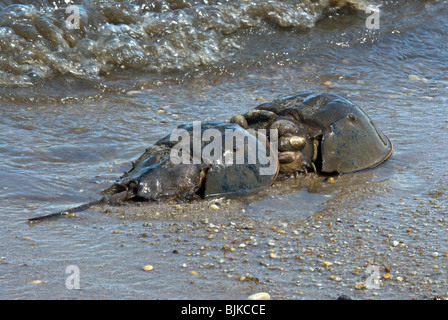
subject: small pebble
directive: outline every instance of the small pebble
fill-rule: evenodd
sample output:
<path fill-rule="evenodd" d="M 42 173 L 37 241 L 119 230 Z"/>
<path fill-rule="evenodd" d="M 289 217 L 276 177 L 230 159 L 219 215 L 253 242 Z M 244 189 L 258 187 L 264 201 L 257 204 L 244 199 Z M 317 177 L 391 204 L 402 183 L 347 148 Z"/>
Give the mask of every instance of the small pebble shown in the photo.
<path fill-rule="evenodd" d="M 411 80 L 417 80 L 425 82 L 428 82 L 428 79 L 424 77 L 420 77 L 416 75 L 410 75 L 407 77 Z"/>
<path fill-rule="evenodd" d="M 219 206 L 215 204 L 212 204 L 211 206 L 210 204 L 210 208 L 214 210 L 218 210 L 219 208 Z"/>
<path fill-rule="evenodd" d="M 248 297 L 248 300 L 270 300 L 270 296 L 269 293 L 265 292 L 261 292 L 253 294 Z"/>
<path fill-rule="evenodd" d="M 277 225 L 282 228 L 287 228 L 288 227 L 288 223 L 284 222 L 280 223 Z"/>
<path fill-rule="evenodd" d="M 332 275 L 331 277 L 330 275 L 330 279 L 338 282 L 342 280 L 342 278 L 337 276 Z"/>
<path fill-rule="evenodd" d="M 147 265 L 142 269 L 145 271 L 151 271 L 155 268 L 151 265 Z"/>
<path fill-rule="evenodd" d="M 438 257 L 439 255 L 439 253 L 438 252 L 434 252 L 430 255 L 433 257 Z"/>
<path fill-rule="evenodd" d="M 205 218 L 201 220 L 201 223 L 206 224 L 210 223 L 209 222 L 208 218 Z"/>
<path fill-rule="evenodd" d="M 387 273 L 383 275 L 384 280 L 385 279 L 390 279 L 388 280 L 392 279 L 392 277 L 389 273 Z"/>
<path fill-rule="evenodd" d="M 355 285 L 355 289 L 360 290 L 366 288 L 365 283 L 358 283 Z"/>

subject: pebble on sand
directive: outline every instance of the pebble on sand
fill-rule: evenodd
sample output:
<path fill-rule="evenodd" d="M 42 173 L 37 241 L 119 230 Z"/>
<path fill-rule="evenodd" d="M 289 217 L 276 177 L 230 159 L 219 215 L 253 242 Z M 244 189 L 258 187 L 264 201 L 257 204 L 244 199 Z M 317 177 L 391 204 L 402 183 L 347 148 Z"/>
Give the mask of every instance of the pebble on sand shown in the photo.
<path fill-rule="evenodd" d="M 270 300 L 270 296 L 269 293 L 265 292 L 261 292 L 253 294 L 248 297 L 248 300 Z"/>
<path fill-rule="evenodd" d="M 439 255 L 439 253 L 438 252 L 435 252 L 431 253 L 431 256 L 434 257 L 438 257 Z"/>
<path fill-rule="evenodd" d="M 356 283 L 355 285 L 355 289 L 360 290 L 366 288 L 365 283 Z"/>
<path fill-rule="evenodd" d="M 411 80 L 417 80 L 425 82 L 429 81 L 428 80 L 428 79 L 424 77 L 420 77 L 416 75 L 408 75 L 408 78 Z"/>
<path fill-rule="evenodd" d="M 143 270 L 146 271 L 151 271 L 155 268 L 151 265 L 147 265 L 145 266 L 144 266 Z"/>
<path fill-rule="evenodd" d="M 382 276 L 383 278 L 388 280 L 392 279 L 392 275 L 391 277 L 390 273 L 387 273 Z"/>

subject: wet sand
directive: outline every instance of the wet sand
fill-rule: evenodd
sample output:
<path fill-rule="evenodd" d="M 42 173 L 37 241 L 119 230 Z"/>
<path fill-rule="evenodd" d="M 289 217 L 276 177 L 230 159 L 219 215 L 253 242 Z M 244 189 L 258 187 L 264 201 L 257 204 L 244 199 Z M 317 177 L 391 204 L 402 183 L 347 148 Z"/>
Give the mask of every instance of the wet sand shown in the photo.
<path fill-rule="evenodd" d="M 142 246 L 147 245 L 162 253 L 155 259 L 147 259 L 148 264 L 154 265 L 154 276 L 171 278 L 166 270 L 172 270 L 182 275 L 183 280 L 179 287 L 189 293 L 176 297 L 188 299 L 202 298 L 223 299 L 244 299 L 254 292 L 268 292 L 273 299 L 336 299 L 344 297 L 354 299 L 421 299 L 448 298 L 446 277 L 448 256 L 445 247 L 437 244 L 443 242 L 448 228 L 446 214 L 447 192 L 434 190 L 422 199 L 415 197 L 399 199 L 398 203 L 382 203 L 380 195 L 386 191 L 383 185 L 372 183 L 354 188 L 344 185 L 343 179 L 336 179 L 343 189 L 337 196 L 322 204 L 320 209 L 308 212 L 311 216 L 306 219 L 272 217 L 269 208 L 251 213 L 250 207 L 237 200 L 220 199 L 186 204 L 143 205 L 139 207 L 108 208 L 113 216 L 123 220 L 117 232 L 141 239 Z M 286 194 L 276 185 L 271 192 L 270 197 L 280 197 Z M 366 204 L 366 197 L 372 200 Z M 309 182 L 319 181 L 311 178 Z"/>
<path fill-rule="evenodd" d="M 301 202 L 296 203 L 295 214 L 300 212 L 308 217 L 300 220 L 292 215 L 280 217 L 269 207 L 252 209 L 257 202 L 252 198 L 216 199 L 199 200 L 187 203 L 144 203 L 119 206 L 100 206 L 72 217 L 38 223 L 26 232 L 30 240 L 19 239 L 24 254 L 29 253 L 34 255 L 56 239 L 52 236 L 39 238 L 39 228 L 62 227 L 69 237 L 79 238 L 89 232 L 89 248 L 107 247 L 109 254 L 103 255 L 93 265 L 88 251 L 85 265 L 78 263 L 81 271 L 81 290 L 64 290 L 52 298 L 89 299 L 245 299 L 255 292 L 268 292 L 272 299 L 419 299 L 447 298 L 447 280 L 445 276 L 448 256 L 443 241 L 448 228 L 446 215 L 447 193 L 436 188 L 421 197 L 405 197 L 396 202 L 385 203 L 382 199 L 383 194 L 390 191 L 383 181 L 353 185 L 353 180 L 346 176 L 336 177 L 333 184 L 325 178 L 309 176 L 301 179 L 301 185 L 327 188 L 336 194 L 318 206 L 301 209 Z M 64 276 L 55 277 L 40 269 L 38 260 L 20 267 L 28 279 L 43 281 L 31 284 L 24 298 L 39 298 L 32 293 L 49 290 Z M 251 197 L 277 199 L 289 196 L 294 178 L 276 184 L 268 190 Z M 150 271 L 143 271 L 146 264 L 154 268 Z M 67 251 L 69 243 L 60 243 Z"/>

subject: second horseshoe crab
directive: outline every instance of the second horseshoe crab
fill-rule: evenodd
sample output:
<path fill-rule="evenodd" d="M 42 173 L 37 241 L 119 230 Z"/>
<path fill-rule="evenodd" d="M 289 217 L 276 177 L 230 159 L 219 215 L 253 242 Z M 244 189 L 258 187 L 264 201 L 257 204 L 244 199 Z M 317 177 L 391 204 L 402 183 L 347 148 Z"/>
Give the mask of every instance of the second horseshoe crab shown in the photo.
<path fill-rule="evenodd" d="M 374 124 L 368 115 L 360 108 L 348 100 L 333 93 L 307 92 L 280 98 L 270 102 L 262 104 L 245 114 L 232 117 L 230 121 L 238 124 L 244 128 L 256 128 L 277 129 L 279 142 L 278 148 L 281 173 L 305 172 L 310 169 L 327 173 L 349 173 L 375 167 L 389 158 L 392 153 L 393 147 L 391 141 Z"/>

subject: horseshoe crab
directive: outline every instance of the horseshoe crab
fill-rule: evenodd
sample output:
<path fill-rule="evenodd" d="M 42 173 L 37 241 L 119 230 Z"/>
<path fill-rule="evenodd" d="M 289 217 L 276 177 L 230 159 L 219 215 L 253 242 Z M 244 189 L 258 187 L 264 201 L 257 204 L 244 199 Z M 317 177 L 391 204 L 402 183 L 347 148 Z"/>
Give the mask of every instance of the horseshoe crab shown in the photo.
<path fill-rule="evenodd" d="M 277 99 L 271 102 L 262 104 L 245 114 L 232 117 L 230 122 L 235 123 L 246 129 L 263 127 L 270 130 L 276 129 L 278 133 L 278 145 L 280 168 L 280 172 L 286 174 L 301 172 L 306 172 L 311 169 L 325 173 L 349 173 L 375 167 L 389 158 L 392 153 L 393 147 L 391 142 L 375 125 L 363 110 L 351 102 L 335 94 L 318 92 L 314 93 L 306 92 Z"/>
<path fill-rule="evenodd" d="M 189 198 L 199 196 L 203 198 L 234 194 L 242 194 L 259 190 L 272 184 L 278 174 L 277 155 L 276 150 L 268 150 L 269 146 L 264 137 L 249 132 L 234 124 L 213 122 L 203 123 L 198 123 L 191 125 L 183 125 L 169 135 L 158 141 L 133 163 L 133 168 L 127 173 L 113 186 L 105 192 L 115 194 L 122 192 L 129 193 L 125 198 L 134 197 L 147 200 L 156 200 L 163 197 Z M 266 165 L 272 166 L 270 170 L 260 170 L 267 169 Z M 177 141 L 176 137 L 182 138 L 181 142 Z M 186 152 L 181 157 L 178 152 Z"/>
<path fill-rule="evenodd" d="M 215 196 L 250 193 L 270 186 L 276 178 L 278 173 L 277 149 L 272 148 L 262 133 L 245 130 L 236 124 L 211 122 L 203 123 L 193 121 L 193 125 L 183 125 L 151 146 L 133 163 L 130 171 L 126 173 L 114 184 L 104 192 L 106 196 L 100 200 L 85 204 L 71 209 L 48 215 L 29 219 L 31 222 L 81 211 L 98 204 L 123 202 L 132 199 L 137 201 L 142 200 L 158 200 L 163 198 L 187 200 L 197 197 L 205 198 Z"/>

